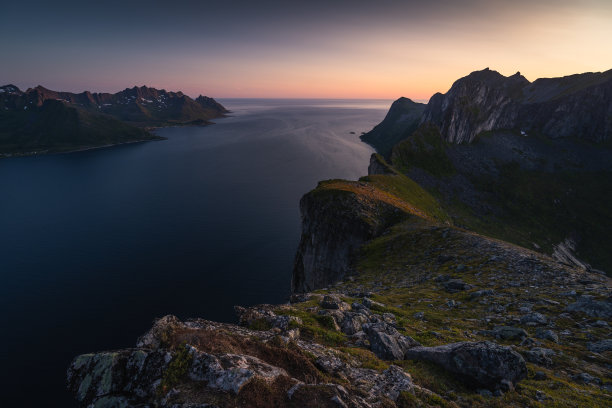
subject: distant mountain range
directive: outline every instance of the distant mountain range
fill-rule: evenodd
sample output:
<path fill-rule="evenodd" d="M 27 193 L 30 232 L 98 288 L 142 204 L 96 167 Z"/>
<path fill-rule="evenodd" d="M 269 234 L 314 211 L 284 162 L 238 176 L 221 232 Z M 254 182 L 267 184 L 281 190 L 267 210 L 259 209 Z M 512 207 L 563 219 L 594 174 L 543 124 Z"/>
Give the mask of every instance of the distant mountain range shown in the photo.
<path fill-rule="evenodd" d="M 145 128 L 178 125 L 208 125 L 211 119 L 222 117 L 229 111 L 213 99 L 205 96 L 200 96 L 194 100 L 181 92 L 170 92 L 144 86 L 129 88 L 114 94 L 85 92 L 79 93 L 61 92 L 50 90 L 40 86 L 23 91 L 13 85 L 0 86 L 0 156 L 4 156 L 67 151 L 131 142 L 160 139 Z"/>

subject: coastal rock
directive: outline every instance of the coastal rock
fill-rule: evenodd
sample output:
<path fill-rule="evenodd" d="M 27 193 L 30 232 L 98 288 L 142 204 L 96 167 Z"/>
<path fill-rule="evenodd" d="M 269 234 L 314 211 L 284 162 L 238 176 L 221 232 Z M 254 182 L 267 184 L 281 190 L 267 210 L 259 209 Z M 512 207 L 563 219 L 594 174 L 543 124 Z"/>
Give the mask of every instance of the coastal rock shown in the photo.
<path fill-rule="evenodd" d="M 353 258 L 359 249 L 366 241 L 379 235 L 402 210 L 382 201 L 343 190 L 335 190 L 320 184 L 318 188 L 304 195 L 300 201 L 300 209 L 302 217 L 302 233 L 294 264 L 292 284 L 292 292 L 306 292 L 325 287 L 342 279 L 352 271 L 351 264 Z"/>
<path fill-rule="evenodd" d="M 164 345 L 176 330 L 184 328 L 184 324 L 175 316 L 171 315 L 167 315 L 154 321 L 153 327 L 146 333 L 137 340 L 136 346 L 142 348 L 151 348 L 156 349 Z"/>
<path fill-rule="evenodd" d="M 527 376 L 527 369 L 523 358 L 509 347 L 496 344 L 492 342 L 486 341 L 482 342 L 462 342 L 433 347 L 413 347 L 406 351 L 405 359 L 430 361 L 441 366 L 446 370 L 458 375 L 465 381 L 478 388 L 497 389 L 514 385 Z"/>
<path fill-rule="evenodd" d="M 136 400 L 149 398 L 155 394 L 163 374 L 172 359 L 172 354 L 166 351 L 160 350 L 153 351 L 146 349 L 128 349 L 119 351 L 80 355 L 73 360 L 68 370 L 67 377 L 69 390 L 74 393 L 77 399 L 81 404 L 86 405 L 113 394 L 130 393 Z"/>
<path fill-rule="evenodd" d="M 270 382 L 281 376 L 288 376 L 284 370 L 266 363 L 255 357 L 247 355 L 227 354 L 216 356 L 201 352 L 191 346 L 187 346 L 193 359 L 189 371 L 189 378 L 195 381 L 206 381 L 207 387 L 232 392 L 237 395 L 243 387 L 251 381 L 258 380 L 266 382 Z"/>

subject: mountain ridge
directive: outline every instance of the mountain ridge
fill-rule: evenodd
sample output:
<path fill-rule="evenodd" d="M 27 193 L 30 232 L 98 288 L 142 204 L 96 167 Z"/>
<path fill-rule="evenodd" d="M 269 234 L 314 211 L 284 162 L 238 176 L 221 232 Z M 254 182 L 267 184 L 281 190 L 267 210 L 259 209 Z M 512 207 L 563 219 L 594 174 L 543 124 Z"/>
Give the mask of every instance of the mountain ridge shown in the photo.
<path fill-rule="evenodd" d="M 164 139 L 150 133 L 148 129 L 164 126 L 189 125 L 209 125 L 211 119 L 224 117 L 229 111 L 212 98 L 201 95 L 194 100 L 181 92 L 170 92 L 145 86 L 128 88 L 115 94 L 83 92 L 75 93 L 50 90 L 40 85 L 23 91 L 11 84 L 0 87 L 0 155 L 6 157 L 21 155 L 69 151 L 131 142 Z"/>

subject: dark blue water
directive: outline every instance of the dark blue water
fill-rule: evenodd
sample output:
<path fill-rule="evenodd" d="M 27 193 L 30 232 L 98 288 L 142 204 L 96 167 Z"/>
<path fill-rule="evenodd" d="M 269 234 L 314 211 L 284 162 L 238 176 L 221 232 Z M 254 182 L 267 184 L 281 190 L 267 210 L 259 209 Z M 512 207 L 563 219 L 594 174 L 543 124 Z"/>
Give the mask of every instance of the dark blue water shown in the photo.
<path fill-rule="evenodd" d="M 208 127 L 168 128 L 156 131 L 168 140 L 66 154 L 0 160 L 0 328 L 0 366 L 3 404 L 15 400 L 15 406 L 73 406 L 72 398 L 64 389 L 65 370 L 71 358 L 80 353 L 133 346 L 137 337 L 148 329 L 153 318 L 173 313 L 181 318 L 199 317 L 233 322 L 233 305 L 284 302 L 289 292 L 292 264 L 300 233 L 298 199 L 321 179 L 336 178 L 355 179 L 366 173 L 371 148 L 360 142 L 357 135 L 374 127 L 384 116 L 390 101 L 333 101 L 221 100 L 234 114 Z"/>

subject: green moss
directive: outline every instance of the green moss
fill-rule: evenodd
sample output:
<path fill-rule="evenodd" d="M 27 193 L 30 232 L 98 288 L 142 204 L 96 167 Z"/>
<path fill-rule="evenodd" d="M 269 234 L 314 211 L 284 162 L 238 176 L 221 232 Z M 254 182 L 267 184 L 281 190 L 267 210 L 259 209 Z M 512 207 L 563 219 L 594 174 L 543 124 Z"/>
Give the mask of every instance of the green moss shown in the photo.
<path fill-rule="evenodd" d="M 193 358 L 187 347 L 183 345 L 176 351 L 172 360 L 169 364 L 167 368 L 163 373 L 162 380 L 159 389 L 160 393 L 165 393 L 176 385 L 184 381 L 191 366 L 192 360 Z"/>
<path fill-rule="evenodd" d="M 341 351 L 357 359 L 361 363 L 361 367 L 366 368 L 373 369 L 380 372 L 385 370 L 389 368 L 389 364 L 383 361 L 378 358 L 370 351 L 362 348 L 348 347 L 339 348 Z"/>
<path fill-rule="evenodd" d="M 253 321 L 249 324 L 249 328 L 253 330 L 264 331 L 270 330 L 272 327 L 271 323 L 267 321 L 267 320 L 263 318 L 260 318 Z"/>
<path fill-rule="evenodd" d="M 335 330 L 336 328 L 336 324 L 334 320 L 331 316 L 327 315 L 316 315 L 315 318 L 322 328 L 329 330 Z"/>
<path fill-rule="evenodd" d="M 370 175 L 359 180 L 365 182 L 387 193 L 392 195 L 422 211 L 426 216 L 435 221 L 448 224 L 450 222 L 450 218 L 437 200 L 428 192 L 408 177 L 401 174 L 396 174 L 392 175 Z"/>

